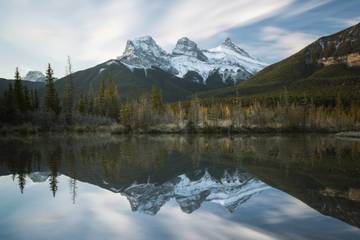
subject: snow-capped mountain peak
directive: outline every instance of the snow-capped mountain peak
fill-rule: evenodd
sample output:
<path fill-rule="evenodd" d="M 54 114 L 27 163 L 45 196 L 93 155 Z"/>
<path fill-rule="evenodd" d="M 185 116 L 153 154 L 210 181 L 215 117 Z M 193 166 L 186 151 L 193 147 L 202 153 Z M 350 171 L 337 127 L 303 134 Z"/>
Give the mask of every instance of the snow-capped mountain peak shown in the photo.
<path fill-rule="evenodd" d="M 227 82 L 235 83 L 239 81 L 247 79 L 267 65 L 251 57 L 245 50 L 234 44 L 229 37 L 219 46 L 215 48 L 207 50 L 201 50 L 196 43 L 188 38 L 184 37 L 178 40 L 176 45 L 171 54 L 168 53 L 159 46 L 151 36 L 145 36 L 128 41 L 124 53 L 117 59 L 131 70 L 136 68 L 145 69 L 156 67 L 161 69 L 181 78 L 190 72 L 196 72 L 202 79 L 202 83 L 206 84 L 206 81 L 210 75 L 217 74 L 221 77 L 223 82 Z M 200 81 L 197 77 L 194 81 Z"/>
<path fill-rule="evenodd" d="M 37 82 L 45 82 L 46 77 L 45 76 L 42 72 L 38 71 L 29 71 L 24 78 L 24 80 L 28 81 Z"/>
<path fill-rule="evenodd" d="M 154 39 L 150 36 L 143 36 L 145 37 L 135 38 L 137 39 L 127 41 L 127 43 L 123 56 L 142 55 L 147 54 L 145 55 L 150 55 L 154 57 L 159 57 L 163 55 L 166 55 L 166 52 L 159 46 L 157 44 Z"/>
<path fill-rule="evenodd" d="M 142 68 L 146 69 L 148 68 L 152 68 L 153 66 L 158 67 L 165 71 L 175 74 L 177 74 L 177 71 L 173 69 L 170 63 L 169 54 L 158 45 L 152 37 L 148 36 L 144 36 L 136 39 L 127 41 L 126 47 L 124 52 L 122 56 L 118 57 L 118 59 L 131 69 L 136 68 Z"/>
<path fill-rule="evenodd" d="M 202 61 L 207 61 L 208 59 L 198 47 L 197 44 L 186 37 L 185 37 L 178 40 L 176 45 L 172 53 L 174 55 L 183 55 L 191 57 L 194 57 Z"/>
<path fill-rule="evenodd" d="M 252 58 L 247 52 L 234 43 L 233 42 L 228 36 L 223 43 L 222 42 L 221 47 L 226 48 L 235 52 L 249 58 Z"/>

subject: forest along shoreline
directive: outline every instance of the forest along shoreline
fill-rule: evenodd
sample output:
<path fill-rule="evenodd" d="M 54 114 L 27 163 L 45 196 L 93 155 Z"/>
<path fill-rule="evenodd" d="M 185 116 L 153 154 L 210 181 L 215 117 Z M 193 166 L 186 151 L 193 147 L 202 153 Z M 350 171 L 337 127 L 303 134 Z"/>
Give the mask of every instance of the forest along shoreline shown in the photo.
<path fill-rule="evenodd" d="M 23 84 L 17 68 L 15 72 L 15 81 L 10 82 L 8 89 L 0 99 L 0 134 L 33 134 L 53 132 L 93 132 L 119 134 L 142 133 L 250 133 L 315 132 L 324 133 L 355 132 L 352 137 L 359 135 L 360 129 L 360 102 L 353 99 L 349 100 L 346 96 L 339 95 L 328 98 L 303 95 L 291 95 L 287 91 L 271 96 L 229 97 L 201 99 L 195 96 L 190 100 L 169 103 L 164 101 L 161 91 L 154 87 L 148 92 L 135 99 L 121 99 L 112 77 L 102 80 L 98 91 L 92 94 L 75 96 L 71 75 L 66 79 L 62 99 L 58 95 L 54 82 L 53 71 L 49 63 L 46 75 L 46 86 L 43 94 L 27 89 Z M 71 66 L 69 61 L 69 72 L 71 72 Z"/>

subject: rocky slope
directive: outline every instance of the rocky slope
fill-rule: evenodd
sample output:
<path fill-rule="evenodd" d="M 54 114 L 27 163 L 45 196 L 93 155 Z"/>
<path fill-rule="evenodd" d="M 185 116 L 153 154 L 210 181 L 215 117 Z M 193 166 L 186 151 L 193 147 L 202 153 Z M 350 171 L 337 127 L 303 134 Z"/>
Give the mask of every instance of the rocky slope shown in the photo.
<path fill-rule="evenodd" d="M 231 87 L 225 89 L 212 91 L 204 94 L 203 96 L 226 96 L 239 94 L 240 95 L 266 95 L 283 93 L 285 88 L 294 95 L 298 94 L 303 96 L 305 94 L 329 99 L 339 94 L 343 95 L 349 98 L 359 98 L 359 94 L 360 86 L 359 82 L 360 76 L 360 23 L 334 34 L 320 38 L 297 53 L 279 62 L 269 66 L 264 69 L 247 81 L 241 83 L 235 88 Z"/>

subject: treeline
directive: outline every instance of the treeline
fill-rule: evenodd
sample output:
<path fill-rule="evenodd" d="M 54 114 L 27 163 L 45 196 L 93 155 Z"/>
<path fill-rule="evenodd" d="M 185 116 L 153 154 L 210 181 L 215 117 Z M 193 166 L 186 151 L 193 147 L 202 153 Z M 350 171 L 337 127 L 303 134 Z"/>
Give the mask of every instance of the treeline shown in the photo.
<path fill-rule="evenodd" d="M 30 90 L 25 86 L 23 86 L 19 72 L 17 67 L 16 69 L 15 74 L 15 79 L 14 83 L 10 83 L 7 91 L 4 92 L 4 96 L 1 100 L 1 120 L 6 121 L 11 121 L 15 123 L 19 122 L 24 120 L 24 113 L 32 111 L 38 111 L 40 103 L 39 102 L 39 98 L 38 94 L 36 90 Z"/>
<path fill-rule="evenodd" d="M 286 94 L 282 97 L 278 98 L 269 103 L 268 99 L 248 99 L 244 100 L 240 98 L 203 100 L 195 98 L 186 102 L 181 102 L 169 104 L 162 103 L 160 94 L 159 101 L 152 98 L 142 98 L 138 100 L 124 104 L 120 110 L 119 119 L 120 124 L 131 130 L 149 132 L 248 132 L 255 131 L 262 132 L 285 131 L 335 131 L 360 130 L 360 104 L 356 102 L 349 104 L 344 104 L 340 96 L 335 99 L 335 105 L 322 105 L 316 104 L 312 98 L 305 96 L 297 101 L 290 101 Z"/>
<path fill-rule="evenodd" d="M 40 98 L 36 90 L 30 90 L 23 86 L 20 75 L 17 68 L 15 74 L 15 79 L 3 96 L 0 101 L 1 114 L 0 119 L 4 126 L 1 131 L 6 131 L 15 125 L 26 125 L 38 131 L 56 131 L 73 130 L 80 131 L 107 130 L 120 133 L 129 132 L 167 132 L 171 133 L 180 132 L 234 132 L 257 131 L 261 132 L 282 131 L 335 131 L 360 130 L 360 102 L 344 102 L 340 95 L 328 104 L 323 104 L 309 95 L 294 99 L 285 92 L 276 98 L 246 98 L 236 97 L 232 98 L 202 99 L 195 97 L 187 101 L 172 103 L 165 103 L 160 90 L 154 87 L 147 93 L 133 100 L 121 99 L 115 83 L 111 78 L 104 79 L 95 93 L 81 95 L 75 99 L 71 70 L 71 64 L 69 58 L 67 75 L 64 85 L 64 90 L 62 100 L 56 90 L 53 70 L 49 64 L 46 73 L 46 84 L 45 91 Z"/>

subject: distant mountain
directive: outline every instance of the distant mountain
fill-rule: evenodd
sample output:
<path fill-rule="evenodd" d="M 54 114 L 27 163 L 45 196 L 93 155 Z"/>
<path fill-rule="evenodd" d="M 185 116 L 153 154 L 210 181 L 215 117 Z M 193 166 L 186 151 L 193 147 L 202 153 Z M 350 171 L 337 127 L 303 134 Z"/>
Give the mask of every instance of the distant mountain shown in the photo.
<path fill-rule="evenodd" d="M 45 82 L 46 78 L 46 77 L 42 72 L 38 71 L 29 71 L 26 75 L 23 80 L 27 81 L 36 82 Z"/>
<path fill-rule="evenodd" d="M 235 83 L 239 81 L 247 79 L 266 66 L 266 64 L 259 61 L 252 57 L 244 50 L 235 44 L 228 38 L 219 46 L 215 48 L 207 50 L 200 50 L 196 43 L 185 37 L 178 40 L 176 45 L 171 54 L 162 49 L 150 35 L 132 40 L 127 42 L 126 48 L 122 56 L 118 57 L 118 60 L 126 65 L 130 69 L 150 69 L 153 67 L 157 67 L 177 77 L 182 78 L 191 71 L 195 73 L 200 77 L 193 80 L 206 84 L 209 77 L 215 73 L 219 74 L 224 83 Z"/>
<path fill-rule="evenodd" d="M 44 86 L 45 86 L 44 82 L 39 82 L 27 81 L 23 81 L 23 85 L 30 89 L 36 89 L 36 90 L 41 92 L 42 91 Z M 0 78 L 0 96 L 2 96 L 4 92 L 8 89 L 9 83 L 13 83 L 13 80 L 6 79 Z"/>
<path fill-rule="evenodd" d="M 211 91 L 203 94 L 204 97 L 209 96 L 228 96 L 235 95 L 236 91 L 240 95 L 266 95 L 277 94 L 284 91 L 285 88 L 293 94 L 303 94 L 304 92 L 315 96 L 328 97 L 332 97 L 338 94 L 343 94 L 350 98 L 355 97 L 359 98 L 360 82 L 360 23 L 349 28 L 329 36 L 322 37 L 297 53 L 284 60 L 269 66 L 261 71 L 249 80 L 241 83 L 236 88 L 232 87 L 224 89 Z"/>

